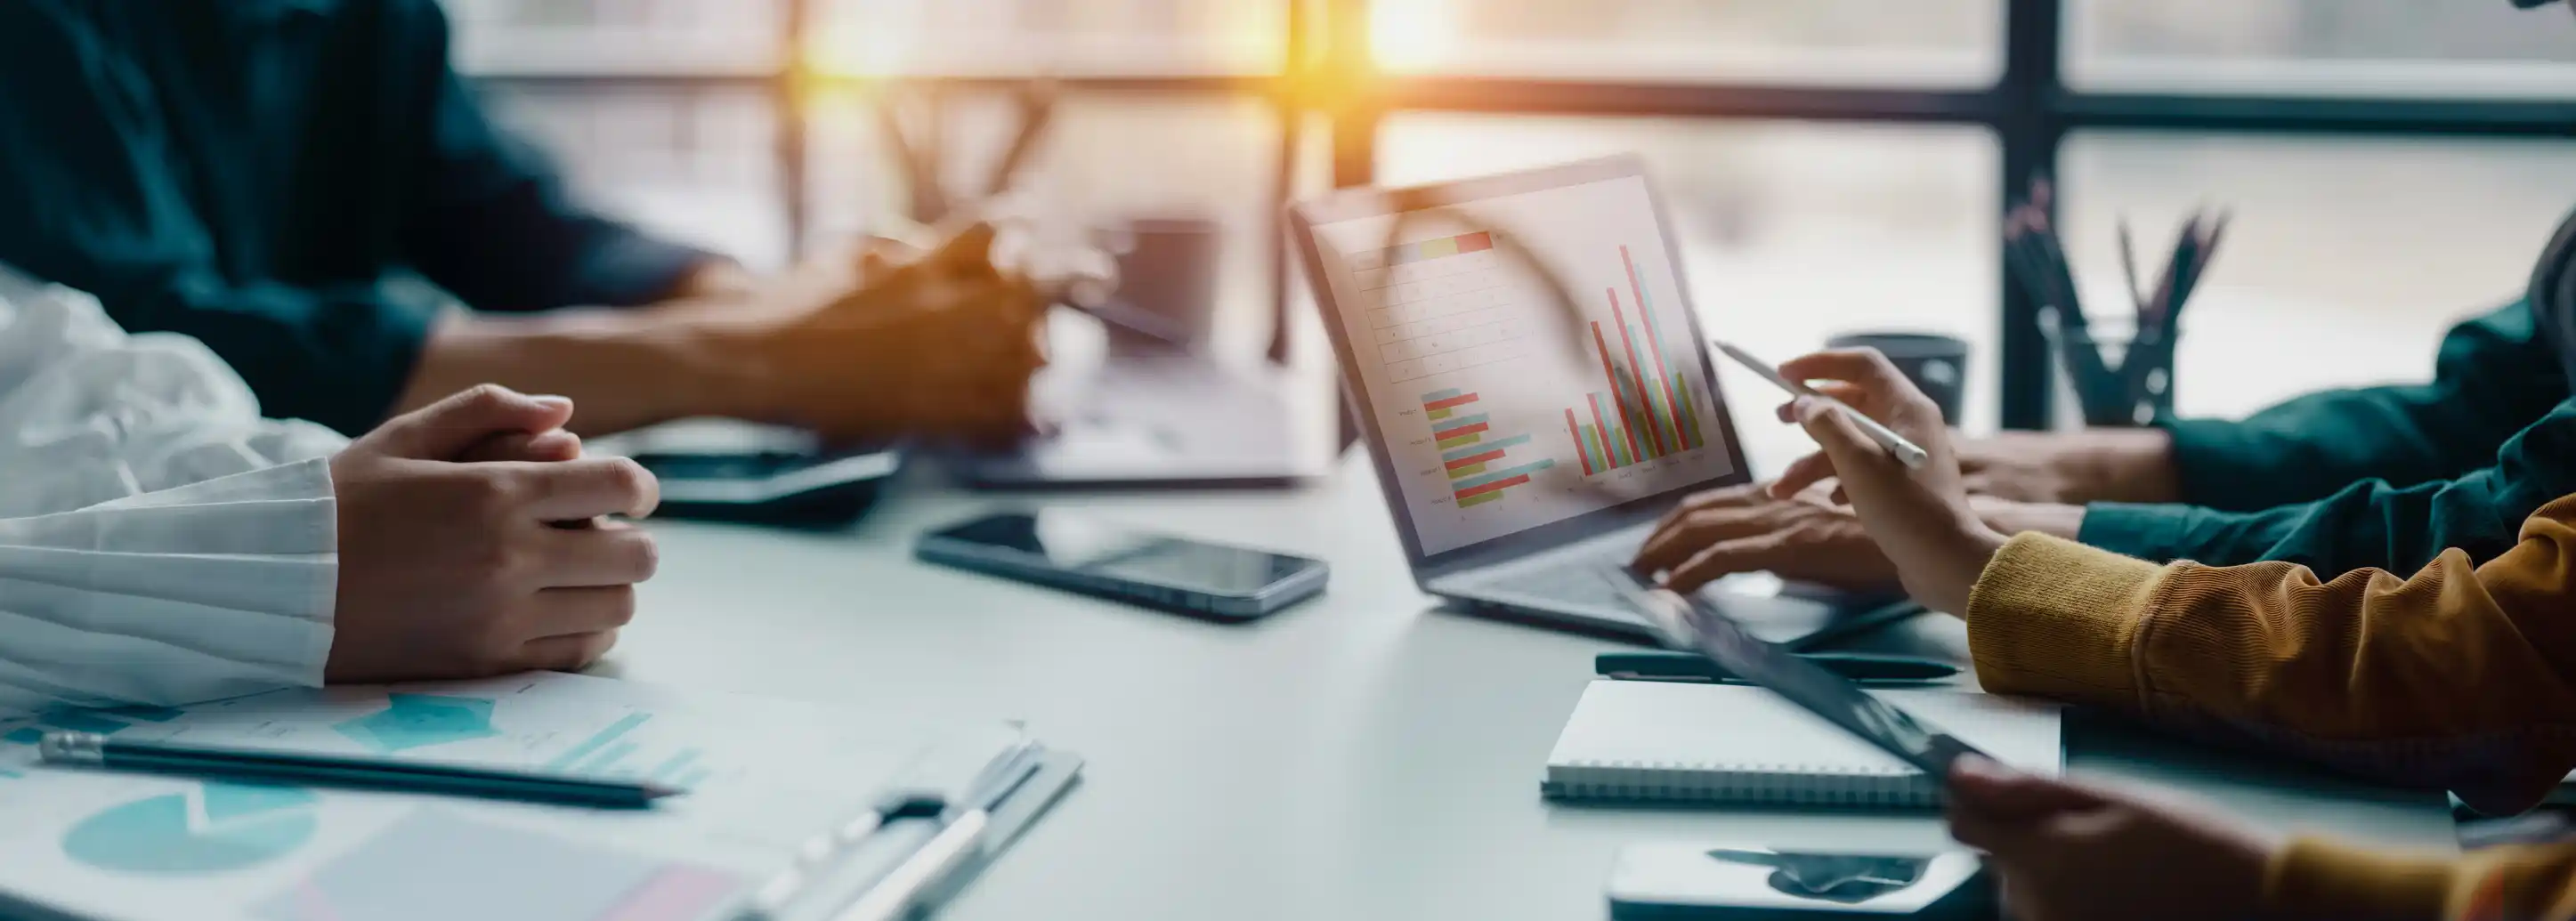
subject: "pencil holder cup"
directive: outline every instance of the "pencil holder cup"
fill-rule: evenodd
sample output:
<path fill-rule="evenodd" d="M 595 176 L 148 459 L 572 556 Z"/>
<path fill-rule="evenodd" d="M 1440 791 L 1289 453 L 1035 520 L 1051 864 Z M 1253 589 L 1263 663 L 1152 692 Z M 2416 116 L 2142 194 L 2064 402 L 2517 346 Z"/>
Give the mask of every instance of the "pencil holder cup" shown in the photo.
<path fill-rule="evenodd" d="M 2056 414 L 2061 426 L 2071 422 L 2086 427 L 2143 427 L 2172 416 L 2175 380 L 2173 372 L 2174 332 L 2153 331 L 2142 334 L 2127 326 L 2058 323 L 2052 313 L 2043 317 L 2051 353 L 2057 357 Z"/>

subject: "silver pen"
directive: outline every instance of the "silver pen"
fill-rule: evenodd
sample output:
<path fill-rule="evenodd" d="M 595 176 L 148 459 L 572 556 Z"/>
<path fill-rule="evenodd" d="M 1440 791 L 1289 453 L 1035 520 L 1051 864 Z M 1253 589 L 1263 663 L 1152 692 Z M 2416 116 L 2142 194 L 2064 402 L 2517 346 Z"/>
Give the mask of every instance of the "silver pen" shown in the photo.
<path fill-rule="evenodd" d="M 894 921 L 977 852 L 992 819 L 992 813 L 1044 765 L 1044 749 L 1032 740 L 1022 739 L 988 765 L 963 803 L 954 805 L 941 830 L 836 917 L 836 921 Z"/>
<path fill-rule="evenodd" d="M 948 809 L 942 794 L 935 790 L 901 788 L 891 791 L 853 818 L 806 841 L 789 865 L 767 879 L 735 914 L 732 921 L 776 921 L 789 916 L 792 909 L 813 897 L 843 859 L 890 821 L 936 818 Z"/>
<path fill-rule="evenodd" d="M 1711 343 L 1723 353 L 1773 384 L 1795 395 L 1824 400 L 1844 409 L 1846 415 L 1870 437 L 1909 469 L 1919 469 L 1928 462 L 1928 452 L 1877 421 L 1834 398 L 1805 385 L 1788 379 L 1773 367 L 1727 342 L 1711 339 Z"/>

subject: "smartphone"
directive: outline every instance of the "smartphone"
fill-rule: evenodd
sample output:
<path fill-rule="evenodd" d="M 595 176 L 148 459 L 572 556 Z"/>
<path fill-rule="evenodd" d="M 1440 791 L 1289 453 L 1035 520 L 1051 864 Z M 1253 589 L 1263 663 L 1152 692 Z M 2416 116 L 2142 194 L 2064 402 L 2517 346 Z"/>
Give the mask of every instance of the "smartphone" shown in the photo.
<path fill-rule="evenodd" d="M 1606 887 L 1612 921 L 1748 921 L 1867 916 L 1914 919 L 1991 918 L 1996 915 L 1993 880 L 1974 853 L 1961 849 L 1922 853 L 1848 853 L 1784 849 L 1762 844 L 1709 844 L 1664 842 L 1626 846 L 1619 852 Z"/>
<path fill-rule="evenodd" d="M 1328 567 L 1321 560 L 1126 529 L 1058 511 L 995 514 L 931 532 L 916 542 L 915 557 L 930 562 L 1143 605 L 1227 620 L 1245 620 L 1267 615 L 1318 593 L 1327 585 Z"/>

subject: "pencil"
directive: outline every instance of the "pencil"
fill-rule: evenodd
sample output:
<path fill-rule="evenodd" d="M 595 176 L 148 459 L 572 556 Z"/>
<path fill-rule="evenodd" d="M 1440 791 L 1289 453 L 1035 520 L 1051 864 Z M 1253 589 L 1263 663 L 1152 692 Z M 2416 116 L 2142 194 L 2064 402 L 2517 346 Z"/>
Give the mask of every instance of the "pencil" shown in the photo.
<path fill-rule="evenodd" d="M 504 769 L 291 752 L 114 740 L 95 733 L 49 732 L 39 741 L 39 757 L 45 763 L 256 782 L 326 785 L 616 808 L 644 808 L 657 799 L 680 794 L 683 790 L 647 783 Z"/>

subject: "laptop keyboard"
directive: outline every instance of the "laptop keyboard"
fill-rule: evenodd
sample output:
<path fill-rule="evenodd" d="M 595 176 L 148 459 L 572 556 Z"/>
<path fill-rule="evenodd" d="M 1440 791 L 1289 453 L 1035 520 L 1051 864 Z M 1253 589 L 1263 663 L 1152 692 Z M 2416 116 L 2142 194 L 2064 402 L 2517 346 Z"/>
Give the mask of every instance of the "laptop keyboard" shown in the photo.
<path fill-rule="evenodd" d="M 1594 567 L 1610 558 L 1606 557 L 1599 560 L 1569 560 L 1555 565 L 1539 567 L 1498 577 L 1485 585 L 1490 590 L 1530 596 L 1570 607 L 1624 609 L 1629 605 L 1624 595 Z"/>

